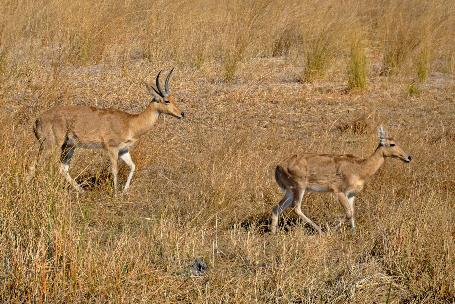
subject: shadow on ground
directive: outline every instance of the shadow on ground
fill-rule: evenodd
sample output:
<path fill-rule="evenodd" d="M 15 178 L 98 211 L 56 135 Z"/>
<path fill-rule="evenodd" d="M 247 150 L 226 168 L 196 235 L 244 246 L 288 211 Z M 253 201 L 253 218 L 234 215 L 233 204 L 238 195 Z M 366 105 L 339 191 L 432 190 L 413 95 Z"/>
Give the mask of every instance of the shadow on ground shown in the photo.
<path fill-rule="evenodd" d="M 244 219 L 239 223 L 235 223 L 231 225 L 232 228 L 236 227 L 240 227 L 248 231 L 256 231 L 262 234 L 266 234 L 271 233 L 270 225 L 271 223 L 271 215 L 267 213 L 262 213 L 264 214 L 259 214 L 250 216 Z M 287 233 L 291 231 L 296 228 L 301 227 L 305 229 L 306 233 L 311 234 L 318 234 L 310 225 L 306 224 L 298 218 L 298 216 L 292 213 L 290 213 L 280 216 L 278 224 L 278 230 L 283 231 Z"/>
<path fill-rule="evenodd" d="M 107 170 L 103 170 L 103 171 L 94 174 L 92 172 L 79 175 L 76 179 L 75 177 L 75 179 L 79 186 L 85 191 L 93 191 L 99 189 L 108 187 L 112 187 L 112 175 Z"/>

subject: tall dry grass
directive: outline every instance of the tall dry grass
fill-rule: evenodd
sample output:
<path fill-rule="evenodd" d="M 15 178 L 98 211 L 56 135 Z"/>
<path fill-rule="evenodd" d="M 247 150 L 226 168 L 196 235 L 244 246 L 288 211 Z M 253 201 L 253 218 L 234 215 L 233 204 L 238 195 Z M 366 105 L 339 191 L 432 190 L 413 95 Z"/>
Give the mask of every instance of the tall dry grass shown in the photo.
<path fill-rule="evenodd" d="M 120 62 L 143 58 L 158 64 L 171 63 L 200 68 L 205 62 L 215 62 L 223 66 L 225 78 L 230 79 L 238 64 L 249 58 L 292 53 L 301 60 L 305 71 L 303 76 L 309 80 L 323 75 L 336 60 L 349 53 L 352 33 L 361 27 L 368 32 L 369 47 L 380 46 L 379 50 L 383 52 L 383 74 L 397 71 L 423 49 L 431 55 L 431 60 L 445 60 L 442 65 L 448 64 L 453 52 L 454 6 L 450 1 L 377 1 L 365 2 L 347 1 L 342 7 L 333 2 L 293 1 L 284 2 L 267 0 L 247 1 L 190 1 L 106 1 L 95 3 L 83 0 L 68 2 L 59 0 L 47 1 L 3 1 L 0 20 L 2 65 L 14 70 L 33 61 L 43 65 L 62 64 L 89 65 L 101 62 L 116 64 Z"/>
<path fill-rule="evenodd" d="M 354 37 L 352 42 L 350 56 L 350 60 L 348 68 L 348 85 L 349 89 L 365 89 L 367 85 L 367 64 L 366 59 L 365 48 L 362 43 L 363 43 L 359 37 Z M 425 67 L 422 63 L 422 70 Z"/>
<path fill-rule="evenodd" d="M 344 1 L 341 7 L 337 1 L 101 1 L 22 1 L 3 1 L 0 5 L 0 113 L 2 148 L 0 158 L 0 301 L 4 302 L 92 302 L 111 303 L 126 302 L 333 303 L 352 302 L 359 303 L 451 303 L 454 298 L 454 185 L 453 157 L 455 136 L 453 71 L 455 14 L 453 1 Z M 140 84 L 143 79 L 151 80 L 158 70 L 177 65 L 171 88 L 188 117 L 182 121 L 161 118 L 153 132 L 143 137 L 133 151 L 138 170 L 128 195 L 113 196 L 107 158 L 97 151 L 77 151 L 70 173 L 87 184 L 87 191 L 80 196 L 68 188 L 53 164 L 44 164 L 30 183 L 25 182 L 25 167 L 36 151 L 30 125 L 38 114 L 56 104 L 88 104 L 137 112 L 145 107 L 147 96 Z M 282 198 L 273 179 L 273 167 L 286 156 L 303 151 L 345 153 L 368 156 L 376 145 L 375 126 L 383 122 L 398 141 L 416 160 L 408 166 L 391 159 L 360 195 L 356 206 L 358 230 L 354 235 L 348 230 L 335 231 L 333 226 L 342 210 L 331 195 L 309 194 L 304 201 L 304 213 L 327 229 L 318 237 L 287 212 L 283 217 L 278 235 L 269 235 L 267 228 L 271 208 Z M 349 63 L 358 56 L 351 52 L 352 38 L 361 31 L 365 60 L 368 89 L 350 96 L 345 89 L 349 84 Z M 207 273 L 194 277 L 191 265 L 200 256 L 208 265 Z M 419 94 L 408 98 L 402 87 L 420 78 Z M 123 183 L 127 172 L 122 168 Z"/>

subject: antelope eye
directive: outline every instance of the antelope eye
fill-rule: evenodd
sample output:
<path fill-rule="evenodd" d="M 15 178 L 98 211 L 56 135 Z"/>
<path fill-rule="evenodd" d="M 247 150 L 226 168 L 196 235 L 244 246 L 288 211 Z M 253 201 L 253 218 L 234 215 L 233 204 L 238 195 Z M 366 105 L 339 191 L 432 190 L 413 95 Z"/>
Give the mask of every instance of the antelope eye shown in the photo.
<path fill-rule="evenodd" d="M 164 100 L 164 102 L 167 104 L 171 102 L 168 100 Z"/>
<path fill-rule="evenodd" d="M 393 147 L 397 145 L 393 143 L 389 145 L 391 146 L 389 147 Z"/>

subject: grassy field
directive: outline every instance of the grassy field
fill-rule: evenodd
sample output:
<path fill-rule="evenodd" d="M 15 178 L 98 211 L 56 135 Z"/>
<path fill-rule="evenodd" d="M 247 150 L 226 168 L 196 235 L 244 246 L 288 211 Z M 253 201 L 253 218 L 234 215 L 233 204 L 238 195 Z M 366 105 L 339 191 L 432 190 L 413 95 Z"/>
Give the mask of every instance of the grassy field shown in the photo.
<path fill-rule="evenodd" d="M 0 237 L 0 303 L 10 303 L 455 303 L 455 1 L 341 1 L 227 0 L 218 1 L 74 0 L 7 0 L 0 3 Z M 135 113 L 142 111 L 150 99 L 141 81 L 153 81 L 157 71 L 176 67 L 170 88 L 187 117 L 182 120 L 162 116 L 153 130 L 140 139 L 132 154 L 138 168 L 128 195 L 113 195 L 108 156 L 101 151 L 77 150 L 70 171 L 87 190 L 80 195 L 67 186 L 54 163 L 40 165 L 35 179 L 26 183 L 26 167 L 38 150 L 31 130 L 35 118 L 54 105 L 69 104 L 116 108 Z M 307 194 L 303 206 L 304 213 L 325 229 L 323 235 L 317 235 L 288 211 L 282 217 L 278 235 L 268 233 L 271 209 L 282 197 L 272 175 L 276 164 L 298 152 L 347 153 L 367 157 L 377 146 L 376 128 L 380 123 L 414 159 L 410 164 L 389 159 L 356 200 L 357 232 L 334 227 L 344 211 L 332 194 Z M 197 258 L 205 260 L 208 271 L 196 276 L 191 267 Z M 122 163 L 119 180 L 123 186 L 129 169 Z"/>

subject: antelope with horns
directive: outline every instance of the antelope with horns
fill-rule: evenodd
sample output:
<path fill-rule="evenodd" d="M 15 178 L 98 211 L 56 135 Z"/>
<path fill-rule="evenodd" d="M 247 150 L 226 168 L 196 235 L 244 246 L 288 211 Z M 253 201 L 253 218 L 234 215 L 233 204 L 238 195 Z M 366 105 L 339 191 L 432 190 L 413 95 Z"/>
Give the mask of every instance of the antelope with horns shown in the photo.
<path fill-rule="evenodd" d="M 173 68 L 168 74 L 165 80 L 165 86 L 164 91 L 160 84 L 161 70 L 156 77 L 156 88 L 152 85 L 145 83 L 146 87 L 152 98 L 151 102 L 142 113 L 132 114 L 114 109 L 103 109 L 87 106 L 57 106 L 44 113 L 35 121 L 34 132 L 39 144 L 38 156 L 35 161 L 30 167 L 29 178 L 34 175 L 36 163 L 46 161 L 56 147 L 60 148 L 60 171 L 68 182 L 78 191 L 83 190 L 69 174 L 69 167 L 75 148 L 100 149 L 106 150 L 110 158 L 114 185 L 114 190 L 117 191 L 118 158 L 122 159 L 129 167 L 130 171 L 124 188 L 124 192 L 129 188 L 135 169 L 135 165 L 129 151 L 141 135 L 151 129 L 161 114 L 167 114 L 180 119 L 184 117 L 184 113 L 177 106 L 169 90 L 169 83 Z"/>
<path fill-rule="evenodd" d="M 285 194 L 283 198 L 279 203 L 272 211 L 272 218 L 271 229 L 272 233 L 276 233 L 279 215 L 287 208 L 292 205 L 296 213 L 304 222 L 308 223 L 317 231 L 321 234 L 321 228 L 305 215 L 300 208 L 305 191 L 314 192 L 334 192 L 345 210 L 346 214 L 345 220 L 349 220 L 352 230 L 355 231 L 354 208 L 354 202 L 355 196 L 362 190 L 367 179 L 374 175 L 383 164 L 387 157 L 397 158 L 407 163 L 411 162 L 411 156 L 404 152 L 392 138 L 387 136 L 382 126 L 378 128 L 379 144 L 376 149 L 370 157 L 364 159 L 351 155 L 311 154 L 295 155 L 286 160 L 284 166 L 278 165 L 275 171 L 275 177 L 276 181 Z"/>

